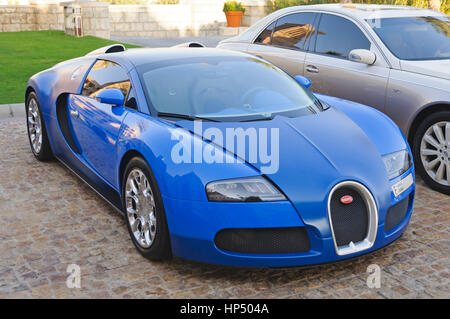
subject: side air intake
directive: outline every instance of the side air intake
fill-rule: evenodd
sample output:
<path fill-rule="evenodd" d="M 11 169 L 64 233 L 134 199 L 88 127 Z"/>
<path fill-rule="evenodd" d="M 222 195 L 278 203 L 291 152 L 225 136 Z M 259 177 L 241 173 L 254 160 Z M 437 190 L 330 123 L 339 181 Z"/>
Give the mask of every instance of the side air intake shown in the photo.
<path fill-rule="evenodd" d="M 86 54 L 86 56 L 90 56 L 103 54 L 108 53 L 122 52 L 126 50 L 124 46 L 121 44 L 114 44 L 112 45 L 103 47 L 95 50 Z"/>
<path fill-rule="evenodd" d="M 177 45 L 176 45 L 172 47 L 189 48 L 202 48 L 206 46 L 201 43 L 197 42 L 188 42 Z"/>

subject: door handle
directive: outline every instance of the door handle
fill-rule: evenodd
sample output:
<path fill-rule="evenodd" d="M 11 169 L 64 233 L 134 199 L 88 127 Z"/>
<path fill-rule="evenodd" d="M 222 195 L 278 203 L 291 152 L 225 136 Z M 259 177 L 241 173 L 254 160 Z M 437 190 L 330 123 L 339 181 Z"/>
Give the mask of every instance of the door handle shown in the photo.
<path fill-rule="evenodd" d="M 307 65 L 306 68 L 307 71 L 313 73 L 319 73 L 319 69 L 316 66 L 312 65 Z"/>
<path fill-rule="evenodd" d="M 70 115 L 75 119 L 76 119 L 80 116 L 79 115 L 78 111 L 74 110 L 71 109 L 70 111 Z"/>

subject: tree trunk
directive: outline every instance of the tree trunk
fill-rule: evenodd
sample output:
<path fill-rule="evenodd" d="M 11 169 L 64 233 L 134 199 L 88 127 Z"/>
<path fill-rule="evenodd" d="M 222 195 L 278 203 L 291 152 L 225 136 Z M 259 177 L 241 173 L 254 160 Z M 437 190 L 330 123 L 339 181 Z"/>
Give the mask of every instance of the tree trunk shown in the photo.
<path fill-rule="evenodd" d="M 352 0 L 339 0 L 340 3 L 352 3 Z"/>
<path fill-rule="evenodd" d="M 441 2 L 441 0 L 428 0 L 428 8 L 436 11 L 440 12 Z"/>

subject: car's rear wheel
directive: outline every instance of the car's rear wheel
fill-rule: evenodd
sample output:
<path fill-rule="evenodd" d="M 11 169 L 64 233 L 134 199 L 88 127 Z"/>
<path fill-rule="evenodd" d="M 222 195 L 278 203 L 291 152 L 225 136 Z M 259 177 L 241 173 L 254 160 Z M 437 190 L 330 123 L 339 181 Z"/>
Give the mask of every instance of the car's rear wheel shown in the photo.
<path fill-rule="evenodd" d="M 130 236 L 135 246 L 142 255 L 151 260 L 163 260 L 171 257 L 171 251 L 169 234 L 163 205 L 160 193 L 154 176 L 149 166 L 146 161 L 139 157 L 135 157 L 127 164 L 123 178 L 122 186 L 123 190 L 123 206 L 125 211 L 127 226 Z"/>
<path fill-rule="evenodd" d="M 445 111 L 432 114 L 424 119 L 417 129 L 413 142 L 414 157 L 417 170 L 424 180 L 427 185 L 433 189 L 446 194 L 450 194 L 450 112 Z"/>
<path fill-rule="evenodd" d="M 50 160 L 53 156 L 50 146 L 45 125 L 42 114 L 42 111 L 39 102 L 35 93 L 31 92 L 27 98 L 26 104 L 27 126 L 28 135 L 31 148 L 34 155 L 37 159 L 41 161 L 45 161 Z"/>

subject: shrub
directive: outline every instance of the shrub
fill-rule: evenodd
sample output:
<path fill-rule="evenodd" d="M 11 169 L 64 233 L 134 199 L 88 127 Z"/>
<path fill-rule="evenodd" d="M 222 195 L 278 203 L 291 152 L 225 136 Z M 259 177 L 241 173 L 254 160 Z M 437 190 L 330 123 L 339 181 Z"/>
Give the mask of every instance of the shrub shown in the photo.
<path fill-rule="evenodd" d="M 245 9 L 242 5 L 242 3 L 235 1 L 228 1 L 224 3 L 223 11 L 225 12 L 228 11 L 241 11 L 244 13 L 245 13 Z"/>
<path fill-rule="evenodd" d="M 268 0 L 269 7 L 271 11 L 279 10 L 280 9 L 291 6 L 304 5 L 308 5 L 330 3 L 339 3 L 339 0 Z M 352 0 L 353 3 L 376 4 L 404 5 L 417 7 L 428 8 L 428 0 Z M 448 14 L 450 13 L 450 0 L 441 0 L 441 12 Z"/>

